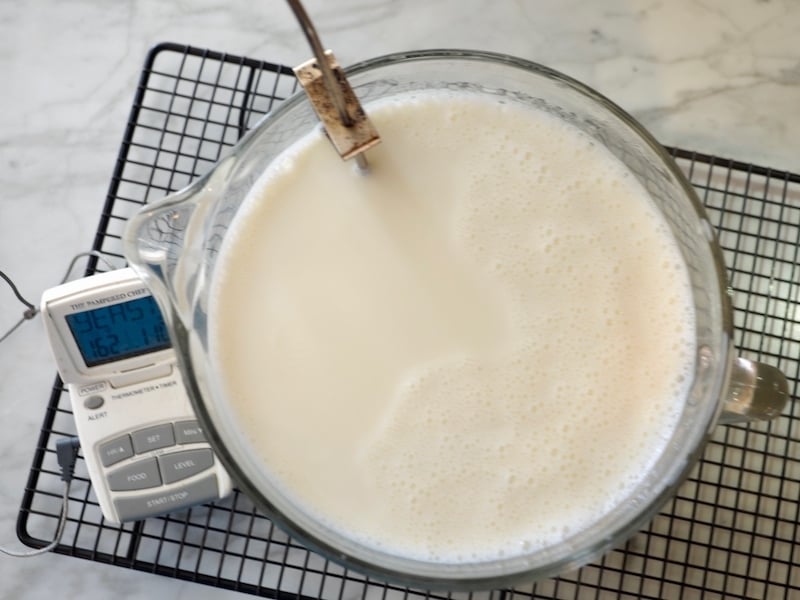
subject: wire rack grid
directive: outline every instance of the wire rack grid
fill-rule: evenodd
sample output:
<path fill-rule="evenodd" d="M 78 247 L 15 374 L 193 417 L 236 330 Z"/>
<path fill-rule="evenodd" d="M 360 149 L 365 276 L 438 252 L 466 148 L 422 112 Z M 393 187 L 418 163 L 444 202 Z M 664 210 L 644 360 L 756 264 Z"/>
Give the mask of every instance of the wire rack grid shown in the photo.
<path fill-rule="evenodd" d="M 70 496 L 69 519 L 58 553 L 257 595 L 276 598 L 402 600 L 457 598 L 486 600 L 526 600 L 536 598 L 800 598 L 800 403 L 791 403 L 783 415 L 773 422 L 718 427 L 690 477 L 648 527 L 592 565 L 526 587 L 469 594 L 428 592 L 387 585 L 341 567 L 302 547 L 271 523 L 238 491 L 223 501 L 158 518 L 116 526 L 104 522 L 81 459 Z M 93 246 L 113 262 L 122 262 L 121 236 L 127 219 L 142 206 L 184 186 L 205 172 L 264 114 L 297 89 L 291 69 L 270 63 L 166 42 L 150 51 L 143 69 Z M 735 344 L 743 356 L 779 366 L 789 379 L 792 398 L 798 394 L 800 338 L 800 176 L 673 148 L 671 152 L 700 195 L 718 232 L 734 293 Z M 20 540 L 37 548 L 51 540 L 59 517 L 61 488 L 55 456 L 55 441 L 76 434 L 67 394 L 57 377 L 45 415 L 16 526 Z M 95 260 L 88 266 L 87 275 L 101 265 Z"/>

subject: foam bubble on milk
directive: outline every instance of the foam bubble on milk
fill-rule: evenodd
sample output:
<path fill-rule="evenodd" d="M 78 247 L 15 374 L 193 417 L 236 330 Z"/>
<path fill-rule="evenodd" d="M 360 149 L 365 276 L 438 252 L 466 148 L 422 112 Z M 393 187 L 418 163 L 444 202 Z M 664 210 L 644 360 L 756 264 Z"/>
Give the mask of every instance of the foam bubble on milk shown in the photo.
<path fill-rule="evenodd" d="M 241 424 L 267 468 L 290 497 L 331 526 L 376 548 L 423 560 L 470 561 L 516 555 L 553 544 L 593 523 L 626 498 L 659 456 L 675 426 L 691 376 L 694 322 L 687 273 L 667 226 L 635 178 L 587 136 L 547 114 L 500 99 L 495 101 L 456 92 L 426 92 L 367 106 L 385 142 L 370 152 L 371 173 L 366 178 L 343 166 L 321 134 L 304 139 L 262 177 L 259 190 L 247 200 L 223 244 L 211 300 L 211 350 L 224 375 L 223 385 Z"/>

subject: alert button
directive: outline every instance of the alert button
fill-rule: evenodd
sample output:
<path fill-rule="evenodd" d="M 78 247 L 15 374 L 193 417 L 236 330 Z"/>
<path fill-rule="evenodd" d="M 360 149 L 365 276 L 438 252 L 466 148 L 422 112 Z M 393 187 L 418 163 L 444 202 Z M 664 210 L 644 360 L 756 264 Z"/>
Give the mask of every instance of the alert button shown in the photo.
<path fill-rule="evenodd" d="M 84 399 L 84 407 L 90 410 L 95 410 L 101 408 L 104 404 L 104 400 L 103 396 L 97 395 L 93 395 Z"/>

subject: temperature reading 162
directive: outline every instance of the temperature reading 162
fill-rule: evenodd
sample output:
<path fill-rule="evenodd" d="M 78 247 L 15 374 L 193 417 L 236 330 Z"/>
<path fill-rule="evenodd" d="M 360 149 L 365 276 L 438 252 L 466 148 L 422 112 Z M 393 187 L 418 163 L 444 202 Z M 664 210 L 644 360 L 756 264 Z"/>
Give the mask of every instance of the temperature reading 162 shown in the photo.
<path fill-rule="evenodd" d="M 81 353 L 87 365 L 92 366 L 170 347 L 170 342 L 163 318 L 153 297 L 148 295 L 121 303 L 91 309 L 66 315 L 66 320 Z"/>

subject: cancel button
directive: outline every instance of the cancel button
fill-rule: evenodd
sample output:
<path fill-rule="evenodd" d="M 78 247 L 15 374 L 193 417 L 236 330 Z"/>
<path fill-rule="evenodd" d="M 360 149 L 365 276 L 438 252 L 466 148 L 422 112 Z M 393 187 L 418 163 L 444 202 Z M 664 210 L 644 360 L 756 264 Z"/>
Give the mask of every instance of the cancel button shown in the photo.
<path fill-rule="evenodd" d="M 162 477 L 165 484 L 169 484 L 189 477 L 207 469 L 213 466 L 214 460 L 212 450 L 207 448 L 182 451 L 159 456 L 158 461 Z"/>

